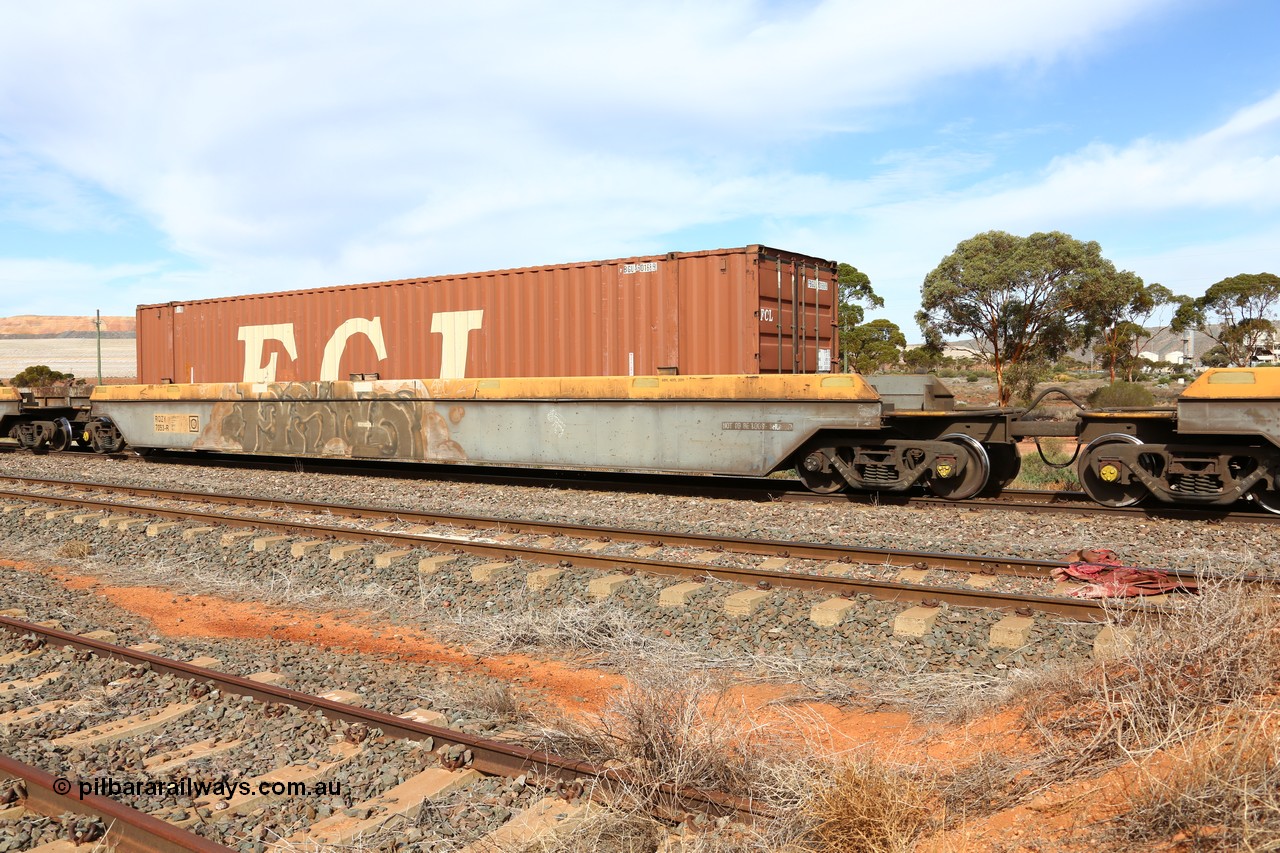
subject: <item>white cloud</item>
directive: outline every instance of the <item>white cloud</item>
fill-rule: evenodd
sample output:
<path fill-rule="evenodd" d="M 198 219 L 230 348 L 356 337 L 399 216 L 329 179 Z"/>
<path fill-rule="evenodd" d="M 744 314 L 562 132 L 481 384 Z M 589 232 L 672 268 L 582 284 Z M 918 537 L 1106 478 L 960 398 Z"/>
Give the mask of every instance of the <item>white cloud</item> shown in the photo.
<path fill-rule="evenodd" d="M 961 75 L 995 71 L 1020 79 L 1097 50 L 1105 36 L 1183 0 L 991 0 L 984 3 L 832 1 L 797 6 L 740 0 L 716 3 L 437 3 L 239 2 L 204 5 L 122 1 L 15 5 L 0 32 L 0 126 L 21 152 L 0 153 L 0 185 L 20 188 L 22 221 L 47 229 L 68 221 L 105 229 L 91 186 L 142 212 L 200 271 L 178 272 L 171 263 L 97 268 L 63 262 L 0 261 L 0 282 L 21 282 L 26 292 L 6 306 L 67 304 L 114 298 L 117 305 L 632 254 L 663 246 L 664 235 L 719 223 L 749 222 L 747 239 L 854 261 L 887 294 L 892 318 L 909 324 L 923 276 L 960 240 L 992 227 L 1025 233 L 1054 228 L 1134 249 L 1120 262 L 1155 280 L 1171 257 L 1135 244 L 1139 223 L 1172 210 L 1275 210 L 1280 191 L 1276 141 L 1280 94 L 1258 102 L 1197 136 L 1091 145 L 1060 155 L 1029 175 L 1001 172 L 997 146 L 980 148 L 961 114 L 919 147 L 872 154 L 864 168 L 829 174 L 801 169 L 794 152 L 829 134 L 876 127 L 886 109 Z M 1232 246 L 1255 257 L 1272 230 Z M 1044 130 L 996 127 L 1005 139 Z"/>
<path fill-rule="evenodd" d="M 62 233 L 85 229 L 110 230 L 118 224 L 118 218 L 109 209 L 104 200 L 81 183 L 64 174 L 45 167 L 34 158 L 15 149 L 11 143 L 0 137 L 0 222 L 22 225 L 49 232 Z"/>
<path fill-rule="evenodd" d="M 1279 258 L 1276 247 L 1280 245 L 1280 225 L 1271 220 L 1245 233 L 1214 241 L 1200 241 L 1161 251 L 1125 254 L 1114 258 L 1121 266 L 1139 271 L 1147 281 L 1160 282 L 1175 292 L 1199 296 L 1211 285 L 1225 278 L 1242 273 L 1277 272 L 1280 268 Z"/>
<path fill-rule="evenodd" d="M 911 329 L 923 277 L 962 240 L 992 228 L 1022 234 L 1045 230 L 1061 230 L 1102 243 L 1104 254 L 1150 281 L 1160 281 L 1178 292 L 1197 294 L 1219 279 L 1245 271 L 1277 270 L 1280 229 L 1275 216 L 1280 203 L 1280 93 L 1276 94 L 1244 107 L 1206 132 L 1176 140 L 1139 139 L 1125 146 L 1093 145 L 1054 159 L 1036 176 L 1006 175 L 958 190 L 904 195 L 859 207 L 841 216 L 785 225 L 777 239 L 784 245 L 839 245 L 843 257 L 868 273 L 887 301 L 885 314 Z M 1233 220 L 1232 236 L 1216 238 L 1206 232 L 1183 249 L 1167 250 L 1153 223 L 1203 215 Z M 1254 221 L 1240 211 L 1256 211 Z"/>
<path fill-rule="evenodd" d="M 1165 4 L 1169 0 L 1078 0 L 1056 3 L 998 0 L 981 4 L 831 0 L 806 7 L 771 7 L 746 0 L 717 3 L 369 3 L 356 9 L 339 2 L 227 3 L 197 6 L 137 0 L 131 3 L 32 4 L 9 10 L 0 39 L 0 119 L 18 142 L 49 162 L 136 205 L 186 253 L 215 264 L 250 255 L 337 260 L 396 239 L 456 244 L 450 227 L 486 229 L 485 216 L 536 233 L 551 207 L 552 236 L 611 222 L 617 232 L 600 237 L 609 244 L 757 211 L 775 196 L 744 197 L 750 189 L 792 178 L 785 169 L 768 165 L 775 151 L 842 122 L 859 123 L 862 109 L 899 100 L 940 77 L 977 70 L 1042 65 L 1079 51 L 1096 37 Z M 410 245 L 387 249 L 419 266 L 432 257 Z M 708 167 L 708 161 L 734 163 L 734 170 Z"/>
<path fill-rule="evenodd" d="M 68 315 L 89 315 L 97 308 L 104 308 L 106 314 L 133 314 L 131 303 L 120 304 L 118 286 L 131 287 L 160 273 L 160 268 L 154 264 L 121 264 L 104 266 L 56 260 L 0 258 L 0 286 L 7 314 Z"/>

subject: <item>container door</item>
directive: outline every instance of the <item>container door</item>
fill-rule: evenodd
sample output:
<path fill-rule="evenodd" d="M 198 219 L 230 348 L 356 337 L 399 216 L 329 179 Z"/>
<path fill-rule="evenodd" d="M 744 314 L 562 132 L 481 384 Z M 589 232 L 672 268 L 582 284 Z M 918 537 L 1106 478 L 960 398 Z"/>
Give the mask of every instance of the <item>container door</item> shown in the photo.
<path fill-rule="evenodd" d="M 160 384 L 164 382 L 178 382 L 187 381 L 178 376 L 175 366 L 176 354 L 174 348 L 173 305 L 141 306 L 136 310 L 136 342 L 137 382 L 144 384 Z"/>
<path fill-rule="evenodd" d="M 758 313 L 761 373 L 809 373 L 830 371 L 837 355 L 834 334 L 836 318 L 834 268 L 831 264 L 813 259 L 782 254 L 770 254 L 766 251 L 759 259 L 759 306 Z"/>

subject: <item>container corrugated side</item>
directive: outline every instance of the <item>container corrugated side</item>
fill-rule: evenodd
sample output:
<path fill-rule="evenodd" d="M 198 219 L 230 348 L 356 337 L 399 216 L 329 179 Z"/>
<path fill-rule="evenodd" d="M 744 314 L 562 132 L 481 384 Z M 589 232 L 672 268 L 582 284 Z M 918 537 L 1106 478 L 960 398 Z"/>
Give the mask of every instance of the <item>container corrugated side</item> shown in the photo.
<path fill-rule="evenodd" d="M 800 266 L 834 280 L 833 263 L 750 245 L 746 248 L 621 259 L 144 306 L 138 308 L 139 381 L 150 384 L 165 382 L 306 381 L 366 375 L 387 379 L 452 377 L 755 373 L 817 370 L 817 350 L 832 347 L 833 302 L 807 301 L 807 307 L 831 314 L 818 323 L 796 325 L 791 277 Z M 787 283 L 780 300 L 774 278 L 779 265 L 786 269 Z M 775 354 L 761 357 L 765 326 Z M 771 326 L 760 319 L 764 311 L 779 318 Z"/>

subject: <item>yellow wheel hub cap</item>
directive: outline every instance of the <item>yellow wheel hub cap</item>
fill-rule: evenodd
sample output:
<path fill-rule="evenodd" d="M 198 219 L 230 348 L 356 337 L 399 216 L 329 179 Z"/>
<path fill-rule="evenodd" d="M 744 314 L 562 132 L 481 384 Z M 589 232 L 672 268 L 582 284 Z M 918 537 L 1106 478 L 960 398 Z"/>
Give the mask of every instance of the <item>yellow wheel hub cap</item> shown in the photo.
<path fill-rule="evenodd" d="M 954 472 L 953 465 L 943 463 L 937 466 L 937 475 L 942 478 L 950 478 Z"/>
<path fill-rule="evenodd" d="M 1108 463 L 1102 466 L 1099 470 L 1099 474 L 1102 480 L 1109 483 L 1118 480 L 1119 475 L 1119 471 L 1116 465 Z"/>

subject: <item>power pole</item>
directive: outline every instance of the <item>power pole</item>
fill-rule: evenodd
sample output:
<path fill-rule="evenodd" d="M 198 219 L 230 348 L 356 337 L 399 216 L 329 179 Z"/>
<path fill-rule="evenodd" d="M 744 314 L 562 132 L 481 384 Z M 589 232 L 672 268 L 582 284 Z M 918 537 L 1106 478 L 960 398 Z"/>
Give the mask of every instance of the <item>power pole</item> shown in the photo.
<path fill-rule="evenodd" d="M 102 366 L 102 352 L 101 348 L 102 324 L 100 308 L 96 312 L 95 322 L 97 353 L 97 381 L 98 385 L 103 385 Z"/>

